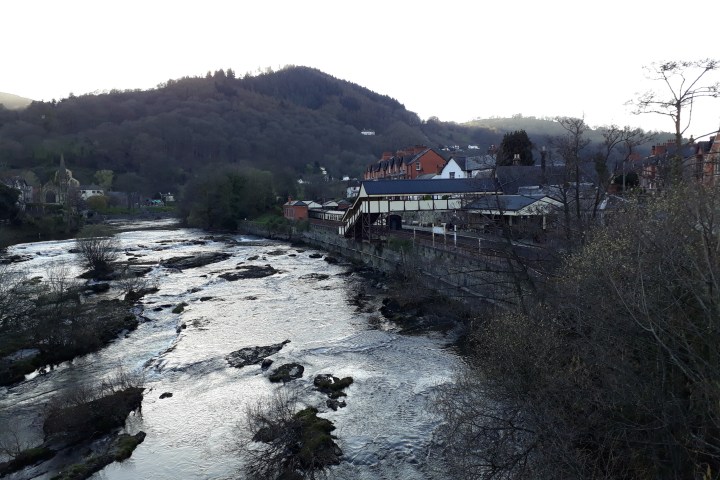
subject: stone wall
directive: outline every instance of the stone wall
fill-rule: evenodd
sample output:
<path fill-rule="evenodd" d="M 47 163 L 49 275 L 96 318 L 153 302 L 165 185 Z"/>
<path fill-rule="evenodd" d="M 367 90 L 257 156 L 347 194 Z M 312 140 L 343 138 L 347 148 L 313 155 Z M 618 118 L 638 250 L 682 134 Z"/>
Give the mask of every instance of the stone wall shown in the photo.
<path fill-rule="evenodd" d="M 264 237 L 303 243 L 387 273 L 404 275 L 416 282 L 418 287 L 417 294 L 421 295 L 423 289 L 429 289 L 468 304 L 490 304 L 499 306 L 517 303 L 519 293 L 527 293 L 517 287 L 517 276 L 510 271 L 510 265 L 496 258 L 451 251 L 447 249 L 418 244 L 408 240 L 396 242 L 372 243 L 360 242 L 340 236 L 334 230 L 312 227 L 307 231 L 294 231 L 281 233 L 268 231 L 261 225 L 244 221 L 240 228 L 240 232 Z"/>

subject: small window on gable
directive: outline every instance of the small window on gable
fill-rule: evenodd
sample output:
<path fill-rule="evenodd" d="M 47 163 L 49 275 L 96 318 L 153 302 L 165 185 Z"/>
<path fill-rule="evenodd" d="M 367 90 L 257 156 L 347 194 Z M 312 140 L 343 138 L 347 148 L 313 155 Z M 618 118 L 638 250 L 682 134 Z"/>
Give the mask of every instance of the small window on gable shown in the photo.
<path fill-rule="evenodd" d="M 455 172 L 449 172 L 449 178 L 454 179 L 455 177 Z"/>
<path fill-rule="evenodd" d="M 416 170 L 418 171 L 422 170 L 420 169 L 422 168 L 420 163 L 417 163 L 416 166 Z"/>

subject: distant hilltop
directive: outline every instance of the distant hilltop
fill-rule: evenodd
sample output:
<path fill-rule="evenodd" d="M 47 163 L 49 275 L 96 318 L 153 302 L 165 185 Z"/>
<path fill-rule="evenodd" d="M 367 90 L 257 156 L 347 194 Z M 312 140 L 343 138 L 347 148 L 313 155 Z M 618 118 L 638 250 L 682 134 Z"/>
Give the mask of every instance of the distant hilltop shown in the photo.
<path fill-rule="evenodd" d="M 6 109 L 14 110 L 18 110 L 23 109 L 30 105 L 33 100 L 16 95 L 2 92 L 0 92 L 0 104 L 4 105 Z"/>

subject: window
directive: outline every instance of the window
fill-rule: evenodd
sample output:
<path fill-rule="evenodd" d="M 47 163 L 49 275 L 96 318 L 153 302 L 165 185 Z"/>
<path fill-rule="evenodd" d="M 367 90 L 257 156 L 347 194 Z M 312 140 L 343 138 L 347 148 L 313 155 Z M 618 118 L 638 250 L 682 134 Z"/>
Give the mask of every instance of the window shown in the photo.
<path fill-rule="evenodd" d="M 418 162 L 416 165 L 416 171 L 420 171 L 422 168 L 421 164 Z"/>
<path fill-rule="evenodd" d="M 455 177 L 455 172 L 449 172 L 449 177 L 450 179 L 454 179 Z"/>

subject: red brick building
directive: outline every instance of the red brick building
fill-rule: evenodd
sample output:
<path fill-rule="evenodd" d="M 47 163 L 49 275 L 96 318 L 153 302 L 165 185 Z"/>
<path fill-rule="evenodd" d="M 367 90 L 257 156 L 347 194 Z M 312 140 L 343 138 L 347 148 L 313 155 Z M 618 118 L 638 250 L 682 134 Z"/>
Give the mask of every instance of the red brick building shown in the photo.
<path fill-rule="evenodd" d="M 308 219 L 309 213 L 308 214 L 310 208 L 321 208 L 321 206 L 315 202 L 309 201 L 292 200 L 292 198 L 288 198 L 288 201 L 283 206 L 283 216 L 288 219 L 296 221 Z"/>
<path fill-rule="evenodd" d="M 368 166 L 365 171 L 363 177 L 364 180 L 386 179 L 414 179 L 421 175 L 430 174 L 438 174 L 446 163 L 446 159 L 435 150 L 423 145 L 417 145 L 396 151 L 394 155 L 392 152 L 385 152 L 380 160 Z"/>

